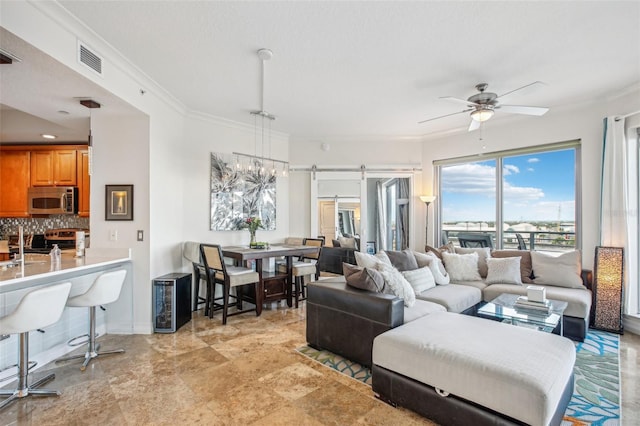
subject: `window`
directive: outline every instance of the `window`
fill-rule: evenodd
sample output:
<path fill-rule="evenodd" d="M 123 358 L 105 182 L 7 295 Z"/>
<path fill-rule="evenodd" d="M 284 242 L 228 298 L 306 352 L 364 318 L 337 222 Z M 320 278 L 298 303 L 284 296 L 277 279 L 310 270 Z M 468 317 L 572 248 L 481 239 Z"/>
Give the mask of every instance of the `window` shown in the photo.
<path fill-rule="evenodd" d="M 488 234 L 496 248 L 566 251 L 579 247 L 579 178 L 579 141 L 570 142 L 482 155 L 482 162 L 477 157 L 448 160 L 436 162 L 436 178 L 439 183 L 439 199 L 438 224 L 442 237 L 456 242 L 458 233 Z"/>

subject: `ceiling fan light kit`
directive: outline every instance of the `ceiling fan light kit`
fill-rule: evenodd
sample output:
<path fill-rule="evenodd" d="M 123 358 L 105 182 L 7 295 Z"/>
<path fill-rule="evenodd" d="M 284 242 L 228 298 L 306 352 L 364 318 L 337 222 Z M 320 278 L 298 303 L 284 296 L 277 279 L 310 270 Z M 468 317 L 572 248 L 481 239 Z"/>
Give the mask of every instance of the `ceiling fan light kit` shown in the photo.
<path fill-rule="evenodd" d="M 530 86 L 537 84 L 541 84 L 543 82 L 537 81 L 499 95 L 491 92 L 486 92 L 488 85 L 487 83 L 479 83 L 474 87 L 480 92 L 465 99 L 448 96 L 439 98 L 465 104 L 468 107 L 462 111 L 420 121 L 419 124 L 458 114 L 470 112 L 471 120 L 468 131 L 473 131 L 479 128 L 481 123 L 486 121 L 493 117 L 494 113 L 498 110 L 509 113 L 538 116 L 544 115 L 549 109 L 544 107 L 509 105 L 499 105 L 498 99 Z"/>
<path fill-rule="evenodd" d="M 471 118 L 476 121 L 481 122 L 487 121 L 488 120 L 494 115 L 494 111 L 493 108 L 485 107 L 474 110 L 474 111 L 471 112 Z"/>

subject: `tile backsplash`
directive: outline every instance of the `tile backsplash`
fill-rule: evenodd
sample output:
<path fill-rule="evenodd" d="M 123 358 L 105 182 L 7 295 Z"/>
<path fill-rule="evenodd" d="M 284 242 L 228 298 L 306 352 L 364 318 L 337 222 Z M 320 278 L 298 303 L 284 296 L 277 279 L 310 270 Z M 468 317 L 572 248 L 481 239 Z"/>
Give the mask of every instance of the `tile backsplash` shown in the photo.
<path fill-rule="evenodd" d="M 8 235 L 17 235 L 20 224 L 24 227 L 24 234 L 43 234 L 45 230 L 61 228 L 78 228 L 89 229 L 89 218 L 80 217 L 76 215 L 50 215 L 49 217 L 43 218 L 0 218 L 0 239 L 8 239 Z"/>

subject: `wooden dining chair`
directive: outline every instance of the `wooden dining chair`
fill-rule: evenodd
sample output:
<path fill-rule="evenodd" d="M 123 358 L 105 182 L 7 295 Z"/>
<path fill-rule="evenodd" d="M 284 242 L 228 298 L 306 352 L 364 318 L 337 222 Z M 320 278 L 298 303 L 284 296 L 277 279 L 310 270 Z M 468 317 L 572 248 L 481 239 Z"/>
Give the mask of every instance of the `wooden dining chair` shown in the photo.
<path fill-rule="evenodd" d="M 319 238 L 305 238 L 302 245 L 309 246 L 319 247 L 318 251 L 313 253 L 307 253 L 300 256 L 298 261 L 293 263 L 292 270 L 292 274 L 294 278 L 294 287 L 293 292 L 295 307 L 297 308 L 300 300 L 306 300 L 306 290 L 305 277 L 313 275 L 317 281 L 320 275 L 319 264 L 319 256 L 325 241 Z"/>
<path fill-rule="evenodd" d="M 229 266 L 225 264 L 221 246 L 213 244 L 200 244 L 200 248 L 201 258 L 205 269 L 208 288 L 208 293 L 213 300 L 216 283 L 223 285 L 222 309 L 223 313 L 222 325 L 227 324 L 227 317 L 253 311 L 258 315 L 257 297 L 259 290 L 259 274 L 252 269 L 235 266 Z M 250 301 L 255 305 L 255 308 L 243 310 L 242 302 L 246 298 L 240 286 L 253 285 L 255 290 L 255 299 Z M 233 312 L 229 313 L 229 297 L 235 297 L 237 310 Z M 209 318 L 213 317 L 214 308 L 212 305 L 209 311 Z M 231 288 L 236 288 L 236 296 L 230 295 Z"/>

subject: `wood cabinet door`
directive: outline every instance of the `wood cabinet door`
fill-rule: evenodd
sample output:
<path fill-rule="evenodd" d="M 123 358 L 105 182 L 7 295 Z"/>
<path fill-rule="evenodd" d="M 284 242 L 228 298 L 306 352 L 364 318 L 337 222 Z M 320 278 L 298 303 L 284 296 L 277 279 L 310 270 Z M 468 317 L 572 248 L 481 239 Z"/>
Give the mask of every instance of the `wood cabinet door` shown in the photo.
<path fill-rule="evenodd" d="M 61 150 L 59 151 L 53 151 L 53 175 L 54 185 L 59 186 L 75 186 L 77 182 L 77 177 L 76 150 Z"/>
<path fill-rule="evenodd" d="M 89 217 L 90 213 L 90 187 L 89 164 L 89 158 L 88 151 L 77 151 L 77 170 L 78 202 L 78 215 L 82 217 Z"/>
<path fill-rule="evenodd" d="M 77 182 L 76 150 L 33 150 L 31 156 L 31 186 L 75 186 Z"/>
<path fill-rule="evenodd" d="M 31 186 L 50 186 L 54 185 L 54 174 L 53 155 L 52 151 L 31 151 Z"/>
<path fill-rule="evenodd" d="M 2 151 L 0 154 L 0 216 L 5 217 L 28 217 L 28 190 L 30 179 L 30 151 Z"/>

